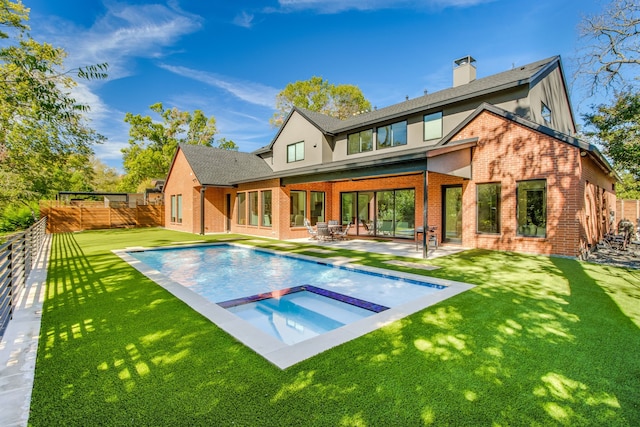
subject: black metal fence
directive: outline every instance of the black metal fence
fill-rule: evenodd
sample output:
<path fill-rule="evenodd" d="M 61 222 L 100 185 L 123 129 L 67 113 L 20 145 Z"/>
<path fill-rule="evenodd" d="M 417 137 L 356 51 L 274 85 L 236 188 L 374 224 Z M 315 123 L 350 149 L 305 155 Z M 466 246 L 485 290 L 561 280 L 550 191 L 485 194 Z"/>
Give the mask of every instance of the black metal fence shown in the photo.
<path fill-rule="evenodd" d="M 47 218 L 44 217 L 26 231 L 11 236 L 8 241 L 0 246 L 0 338 L 2 337 L 12 316 L 15 304 L 15 299 L 24 286 L 42 248 L 46 233 Z"/>

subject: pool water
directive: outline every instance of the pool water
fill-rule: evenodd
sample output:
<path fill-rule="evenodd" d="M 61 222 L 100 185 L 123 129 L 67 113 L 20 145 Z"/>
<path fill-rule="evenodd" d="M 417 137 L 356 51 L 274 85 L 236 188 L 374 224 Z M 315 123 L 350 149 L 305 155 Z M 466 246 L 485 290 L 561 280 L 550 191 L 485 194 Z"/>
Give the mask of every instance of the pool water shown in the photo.
<path fill-rule="evenodd" d="M 445 286 L 341 267 L 244 247 L 228 245 L 132 251 L 128 254 L 210 301 L 218 304 L 254 326 L 288 344 L 295 344 L 388 309 L 442 290 Z"/>
<path fill-rule="evenodd" d="M 304 290 L 291 293 L 275 298 L 264 299 L 254 302 L 238 305 L 228 308 L 228 310 L 263 331 L 277 338 L 287 344 L 294 344 L 319 335 L 358 320 L 377 314 L 373 311 L 359 307 L 318 294 Z"/>

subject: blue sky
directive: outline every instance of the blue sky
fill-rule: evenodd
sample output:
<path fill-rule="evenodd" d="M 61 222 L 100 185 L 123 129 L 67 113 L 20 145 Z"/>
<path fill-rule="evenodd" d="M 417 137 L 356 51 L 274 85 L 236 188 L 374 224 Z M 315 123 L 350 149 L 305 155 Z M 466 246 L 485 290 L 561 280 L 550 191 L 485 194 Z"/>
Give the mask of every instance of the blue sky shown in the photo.
<path fill-rule="evenodd" d="M 218 136 L 236 141 L 242 151 L 252 151 L 269 143 L 276 132 L 268 123 L 274 112 L 275 95 L 289 83 L 320 75 L 332 84 L 356 84 L 372 104 L 380 108 L 422 95 L 424 91 L 434 92 L 452 86 L 452 61 L 469 54 L 475 58 L 479 78 L 555 55 L 561 55 L 576 117 L 587 111 L 593 103 L 572 83 L 578 43 L 578 24 L 585 15 L 599 14 L 603 9 L 602 2 L 594 0 L 538 0 L 534 2 L 514 0 L 288 0 L 251 1 L 207 0 L 127 0 L 22 0 L 31 9 L 30 24 L 32 37 L 67 50 L 66 68 L 108 62 L 110 67 L 108 80 L 82 83 L 73 95 L 91 107 L 91 126 L 109 139 L 106 143 L 95 147 L 97 158 L 121 171 L 122 158 L 120 150 L 128 144 L 128 126 L 123 120 L 125 113 L 152 115 L 148 107 L 156 102 L 185 111 L 201 110 L 217 120 Z"/>

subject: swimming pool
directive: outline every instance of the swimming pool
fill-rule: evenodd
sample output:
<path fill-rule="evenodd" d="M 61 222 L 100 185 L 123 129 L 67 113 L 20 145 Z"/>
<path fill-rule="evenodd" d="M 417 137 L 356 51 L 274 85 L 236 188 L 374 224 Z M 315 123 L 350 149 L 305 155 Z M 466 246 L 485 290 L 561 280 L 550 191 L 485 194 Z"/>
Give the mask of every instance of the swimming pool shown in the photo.
<path fill-rule="evenodd" d="M 252 248 L 241 245 L 227 243 L 192 247 L 166 248 L 138 248 L 113 251 L 119 256 L 226 331 L 280 368 L 285 368 L 315 354 L 379 328 L 384 325 L 470 288 L 472 285 L 369 267 L 359 266 L 337 261 Z M 323 324 L 305 322 L 318 316 L 323 317 L 329 317 Z M 288 339 L 292 331 L 301 332 L 302 339 Z M 318 314 L 320 307 L 329 309 Z M 291 292 L 296 286 L 305 288 Z M 314 313 L 307 313 L 310 306 Z"/>

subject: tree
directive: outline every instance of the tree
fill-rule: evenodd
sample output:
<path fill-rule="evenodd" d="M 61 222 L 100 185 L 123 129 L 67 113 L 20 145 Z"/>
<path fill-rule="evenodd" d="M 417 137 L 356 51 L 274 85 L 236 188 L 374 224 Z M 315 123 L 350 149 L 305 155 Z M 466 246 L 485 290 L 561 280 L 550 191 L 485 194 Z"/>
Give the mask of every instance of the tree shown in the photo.
<path fill-rule="evenodd" d="M 192 113 L 179 111 L 177 108 L 165 109 L 162 103 L 150 105 L 150 109 L 161 117 L 162 122 L 156 122 L 149 116 L 144 116 L 127 113 L 124 120 L 130 125 L 129 134 L 129 147 L 123 149 L 123 164 L 126 174 L 118 187 L 123 191 L 136 191 L 139 185 L 145 181 L 166 176 L 176 150 L 179 144 L 188 144 L 210 146 L 215 146 L 214 137 L 217 131 L 214 117 L 207 118 L 201 110 L 196 110 Z M 222 139 L 218 144 L 220 148 L 229 149 L 237 149 L 236 143 Z"/>
<path fill-rule="evenodd" d="M 596 139 L 603 148 L 604 154 L 608 156 L 613 162 L 614 169 L 627 178 L 623 180 L 622 192 L 630 193 L 640 191 L 640 94 L 627 92 L 618 94 L 612 106 L 602 104 L 596 108 L 594 113 L 586 114 L 584 118 L 588 130 L 586 135 Z"/>
<path fill-rule="evenodd" d="M 335 86 L 322 78 L 314 76 L 308 80 L 289 83 L 276 97 L 276 112 L 270 122 L 275 127 L 281 126 L 285 118 L 294 106 L 318 112 L 343 120 L 360 112 L 370 110 L 371 104 L 364 96 L 358 87 L 353 85 L 341 85 Z"/>
<path fill-rule="evenodd" d="M 640 65 L 640 4 L 635 0 L 613 0 L 603 14 L 585 17 L 579 27 L 581 38 L 585 44 L 582 54 L 578 61 L 578 75 L 586 76 L 590 82 L 590 86 L 592 93 L 601 88 L 605 88 L 634 85 L 638 83 L 638 76 L 634 66 Z M 633 80 L 628 79 L 628 75 L 633 76 Z"/>
<path fill-rule="evenodd" d="M 103 137 L 87 126 L 84 116 L 89 107 L 78 103 L 70 94 L 70 90 L 77 84 L 71 75 L 81 79 L 99 79 L 106 78 L 107 63 L 71 70 L 63 70 L 65 51 L 45 43 L 39 43 L 30 37 L 26 23 L 29 11 L 18 1 L 0 0 L 0 38 L 5 39 L 0 50 L 0 182 L 0 204 L 19 201 L 24 203 L 54 194 L 68 184 L 78 169 L 86 166 L 94 144 L 102 141 Z"/>

